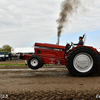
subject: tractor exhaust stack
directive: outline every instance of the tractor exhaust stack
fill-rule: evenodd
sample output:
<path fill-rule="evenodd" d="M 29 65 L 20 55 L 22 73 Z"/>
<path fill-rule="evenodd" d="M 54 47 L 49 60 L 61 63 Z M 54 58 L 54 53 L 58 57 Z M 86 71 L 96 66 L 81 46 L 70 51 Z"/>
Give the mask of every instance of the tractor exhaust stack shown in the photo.
<path fill-rule="evenodd" d="M 59 45 L 59 41 L 60 37 L 58 35 L 57 42 L 56 44 Z"/>

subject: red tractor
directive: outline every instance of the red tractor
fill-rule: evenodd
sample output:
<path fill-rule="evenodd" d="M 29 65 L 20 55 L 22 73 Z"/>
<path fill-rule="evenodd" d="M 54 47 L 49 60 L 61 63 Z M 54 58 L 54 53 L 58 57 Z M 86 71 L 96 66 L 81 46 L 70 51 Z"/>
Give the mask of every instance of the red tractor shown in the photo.
<path fill-rule="evenodd" d="M 68 44 L 65 46 L 56 45 L 52 44 L 40 43 L 35 43 L 34 47 L 35 49 L 35 53 L 34 55 L 30 55 L 24 54 L 26 55 L 20 55 L 20 58 L 26 60 L 27 60 L 28 66 L 32 69 L 37 69 L 41 68 L 44 64 L 50 64 L 61 65 L 65 65 L 68 69 L 70 73 L 74 76 L 87 76 L 91 75 L 95 73 L 98 67 L 99 59 L 99 52 L 94 48 L 90 46 L 84 46 L 80 45 L 75 47 L 71 44 L 72 45 Z"/>

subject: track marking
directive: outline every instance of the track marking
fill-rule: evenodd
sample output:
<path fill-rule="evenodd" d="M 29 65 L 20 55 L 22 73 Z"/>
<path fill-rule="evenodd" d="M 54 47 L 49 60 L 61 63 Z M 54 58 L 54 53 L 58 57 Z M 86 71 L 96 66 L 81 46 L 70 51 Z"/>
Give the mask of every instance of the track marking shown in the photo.
<path fill-rule="evenodd" d="M 68 69 L 66 68 L 41 68 L 36 70 L 28 69 L 0 69 L 1 73 L 3 70 L 4 72 L 7 71 L 32 71 L 36 72 L 43 71 L 66 71 Z"/>

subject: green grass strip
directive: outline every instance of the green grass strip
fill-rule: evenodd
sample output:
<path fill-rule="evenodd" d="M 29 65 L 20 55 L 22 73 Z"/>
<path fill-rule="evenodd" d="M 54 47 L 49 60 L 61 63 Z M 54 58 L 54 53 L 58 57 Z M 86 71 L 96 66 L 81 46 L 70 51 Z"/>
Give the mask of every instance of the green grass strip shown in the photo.
<path fill-rule="evenodd" d="M 19 63 L 17 64 L 0 64 L 0 66 L 25 66 L 25 63 Z"/>

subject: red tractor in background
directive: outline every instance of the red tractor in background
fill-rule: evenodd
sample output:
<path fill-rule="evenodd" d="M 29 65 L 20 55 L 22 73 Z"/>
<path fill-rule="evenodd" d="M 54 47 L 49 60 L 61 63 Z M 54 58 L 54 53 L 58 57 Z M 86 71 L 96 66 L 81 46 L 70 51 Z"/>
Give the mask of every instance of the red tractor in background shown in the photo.
<path fill-rule="evenodd" d="M 90 46 L 83 46 L 81 45 L 74 47 L 73 43 L 72 45 L 68 44 L 65 46 L 56 45 L 52 44 L 40 43 L 35 43 L 34 47 L 35 49 L 35 53 L 34 55 L 30 55 L 24 54 L 26 55 L 20 55 L 20 59 L 22 59 L 27 60 L 28 66 L 32 69 L 37 69 L 41 68 L 44 64 L 48 64 L 61 65 L 65 65 L 68 69 L 70 73 L 74 76 L 87 76 L 91 75 L 95 73 L 98 67 L 99 59 L 99 52 L 94 48 Z"/>

